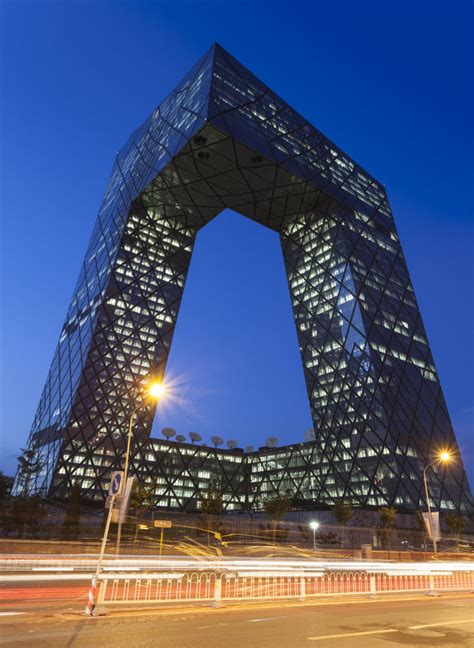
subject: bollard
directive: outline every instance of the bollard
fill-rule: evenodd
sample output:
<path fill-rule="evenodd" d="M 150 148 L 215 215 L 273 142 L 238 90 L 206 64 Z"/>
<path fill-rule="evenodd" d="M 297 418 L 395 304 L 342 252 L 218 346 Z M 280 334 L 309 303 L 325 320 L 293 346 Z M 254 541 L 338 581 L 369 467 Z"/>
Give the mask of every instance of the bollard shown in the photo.
<path fill-rule="evenodd" d="M 305 599 L 305 578 L 303 575 L 300 580 L 300 595 L 299 599 L 300 601 L 304 601 Z"/>
<path fill-rule="evenodd" d="M 91 583 L 88 594 L 88 601 L 85 610 L 85 614 L 89 616 L 94 616 L 95 603 L 96 589 L 96 578 L 95 574 L 92 578 Z"/>
<path fill-rule="evenodd" d="M 374 574 L 370 574 L 369 577 L 369 592 L 368 597 L 371 598 L 375 598 L 377 593 L 376 581 L 376 577 Z"/>
<path fill-rule="evenodd" d="M 439 597 L 440 593 L 435 589 L 435 585 L 434 578 L 433 574 L 429 574 L 429 588 L 430 588 L 426 593 L 427 596 Z"/>
<path fill-rule="evenodd" d="M 214 594 L 214 599 L 211 603 L 210 606 L 216 608 L 221 606 L 222 588 L 222 578 L 221 576 L 217 576 L 215 581 Z"/>

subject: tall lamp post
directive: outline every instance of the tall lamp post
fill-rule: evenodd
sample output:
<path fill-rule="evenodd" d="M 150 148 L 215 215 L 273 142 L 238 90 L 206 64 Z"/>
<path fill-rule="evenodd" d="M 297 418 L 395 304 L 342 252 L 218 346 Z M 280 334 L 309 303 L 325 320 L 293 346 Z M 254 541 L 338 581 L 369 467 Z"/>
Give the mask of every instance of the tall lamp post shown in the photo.
<path fill-rule="evenodd" d="M 434 537 L 433 531 L 432 516 L 431 508 L 430 503 L 430 498 L 427 480 L 427 472 L 429 468 L 434 466 L 438 464 L 447 463 L 452 459 L 451 454 L 447 451 L 441 451 L 435 460 L 430 463 L 426 465 L 423 471 L 423 477 L 425 492 L 427 507 L 428 511 L 429 529 L 431 537 L 433 544 L 434 553 L 437 554 L 437 541 Z"/>
<path fill-rule="evenodd" d="M 138 406 L 135 406 L 132 410 L 129 421 L 127 440 L 127 445 L 125 458 L 124 479 L 124 488 L 126 487 L 128 475 L 130 452 L 134 418 L 138 410 Z M 145 393 L 148 398 L 157 402 L 165 393 L 166 389 L 162 382 L 156 381 L 152 381 L 148 386 Z M 120 515 L 119 517 L 117 533 L 116 552 L 118 554 L 120 549 L 121 533 L 122 523 Z"/>
<path fill-rule="evenodd" d="M 315 521 L 310 521 L 309 526 L 310 528 L 313 532 L 313 550 L 317 549 L 316 548 L 316 532 L 320 525 L 320 523 L 319 522 L 314 520 Z"/>

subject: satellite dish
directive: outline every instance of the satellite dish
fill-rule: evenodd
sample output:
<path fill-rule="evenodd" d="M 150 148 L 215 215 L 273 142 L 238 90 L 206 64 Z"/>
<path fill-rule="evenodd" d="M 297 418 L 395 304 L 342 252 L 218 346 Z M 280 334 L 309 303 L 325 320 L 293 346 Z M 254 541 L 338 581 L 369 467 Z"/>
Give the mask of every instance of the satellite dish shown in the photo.
<path fill-rule="evenodd" d="M 314 441 L 316 438 L 316 433 L 314 428 L 309 428 L 311 429 L 306 430 L 304 434 L 304 441 L 308 442 L 310 441 Z"/>
<path fill-rule="evenodd" d="M 185 436 L 181 435 L 177 435 L 176 437 L 176 441 L 180 443 L 185 442 Z"/>
<path fill-rule="evenodd" d="M 201 440 L 201 436 L 198 433 L 194 432 L 190 432 L 189 435 L 190 438 L 192 443 L 194 444 L 196 441 L 200 441 Z"/>
<path fill-rule="evenodd" d="M 226 445 L 227 445 L 228 448 L 232 450 L 233 449 L 237 447 L 238 443 L 236 440 L 228 440 Z"/>
<path fill-rule="evenodd" d="M 211 439 L 212 442 L 216 448 L 219 446 L 223 445 L 224 441 L 225 440 L 218 436 L 212 436 Z"/>
<path fill-rule="evenodd" d="M 162 435 L 169 439 L 175 436 L 176 435 L 176 431 L 172 428 L 164 428 L 162 431 Z"/>
<path fill-rule="evenodd" d="M 248 453 L 250 453 L 254 451 L 254 447 L 251 445 L 247 445 L 245 448 L 245 452 Z"/>
<path fill-rule="evenodd" d="M 273 448 L 277 446 L 279 441 L 278 437 L 277 437 L 272 436 L 267 438 L 266 443 L 267 447 Z"/>

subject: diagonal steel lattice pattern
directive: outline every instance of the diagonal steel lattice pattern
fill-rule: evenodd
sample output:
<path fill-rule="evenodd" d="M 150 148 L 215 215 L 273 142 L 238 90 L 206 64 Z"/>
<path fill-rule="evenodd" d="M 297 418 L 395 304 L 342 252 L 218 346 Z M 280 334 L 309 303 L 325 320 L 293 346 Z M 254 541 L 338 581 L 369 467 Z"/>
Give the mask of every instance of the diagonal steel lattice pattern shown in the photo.
<path fill-rule="evenodd" d="M 77 479 L 90 499 L 102 501 L 112 471 L 122 464 L 130 410 L 137 409 L 131 470 L 143 481 L 155 481 L 157 505 L 188 510 L 198 506 L 212 475 L 217 475 L 227 509 L 261 508 L 266 498 L 287 492 L 300 504 L 329 503 L 341 497 L 366 507 L 389 504 L 414 510 L 424 503 L 421 472 L 437 450 L 448 448 L 458 456 L 455 464 L 430 472 L 430 490 L 435 507 L 466 512 L 471 504 L 470 491 L 384 188 L 216 43 L 128 141 L 117 157 L 34 421 L 29 443 L 41 453 L 42 473 L 27 489 L 65 498 Z M 228 207 L 280 233 L 315 434 L 313 442 L 247 453 L 149 439 L 155 409 L 142 398 L 143 386 L 150 376 L 163 377 L 196 236 L 201 228 Z M 21 473 L 16 478 L 16 493 L 26 486 Z"/>

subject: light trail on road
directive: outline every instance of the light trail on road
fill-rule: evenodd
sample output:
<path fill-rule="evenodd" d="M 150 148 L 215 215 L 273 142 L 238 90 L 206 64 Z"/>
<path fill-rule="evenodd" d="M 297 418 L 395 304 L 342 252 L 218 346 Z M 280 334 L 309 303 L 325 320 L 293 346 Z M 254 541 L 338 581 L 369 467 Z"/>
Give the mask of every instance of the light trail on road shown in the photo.
<path fill-rule="evenodd" d="M 330 560 L 253 558 L 207 557 L 194 558 L 182 557 L 173 557 L 151 558 L 147 556 L 117 556 L 106 555 L 103 564 L 103 571 L 177 570 L 190 570 L 245 571 L 249 572 L 264 571 L 278 572 L 305 571 L 356 571 L 394 573 L 420 573 L 424 574 L 459 571 L 474 571 L 474 561 L 453 561 L 405 562 L 359 560 Z M 70 556 L 60 555 L 34 556 L 0 555 L 0 581 L 2 577 L 1 572 L 33 571 L 53 572 L 70 570 L 88 572 L 94 570 L 98 556 L 87 554 Z"/>

